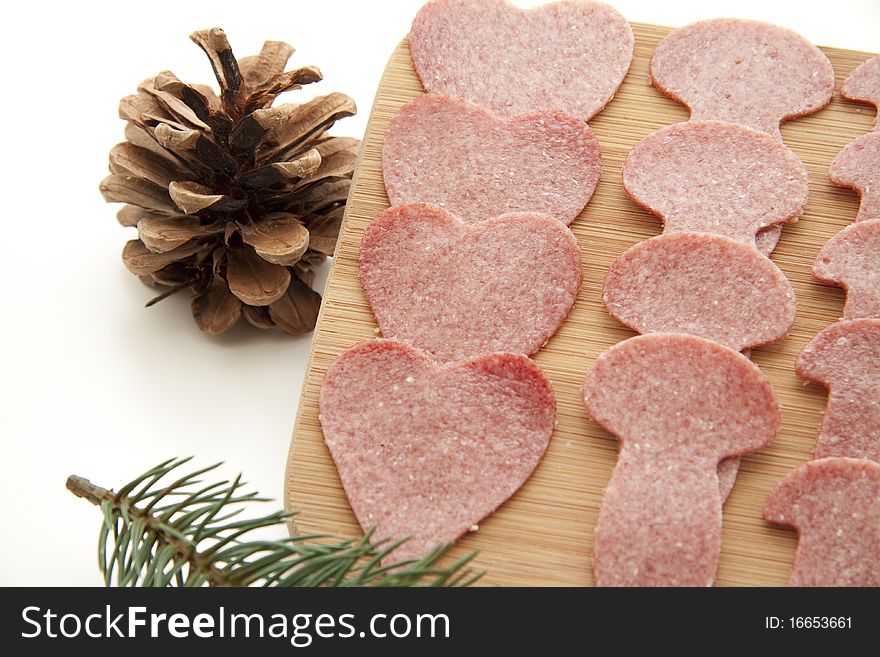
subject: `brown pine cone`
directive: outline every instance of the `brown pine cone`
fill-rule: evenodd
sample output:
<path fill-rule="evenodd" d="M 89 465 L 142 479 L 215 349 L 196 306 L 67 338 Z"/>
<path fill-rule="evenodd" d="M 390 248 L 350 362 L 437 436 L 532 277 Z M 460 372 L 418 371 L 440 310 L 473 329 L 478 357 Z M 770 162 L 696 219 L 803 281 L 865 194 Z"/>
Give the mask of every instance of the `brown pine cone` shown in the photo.
<path fill-rule="evenodd" d="M 322 297 L 311 288 L 314 267 L 333 254 L 359 146 L 359 140 L 325 135 L 336 120 L 356 113 L 354 100 L 337 92 L 300 104 L 272 105 L 279 94 L 322 79 L 315 66 L 284 72 L 293 48 L 284 42 L 266 41 L 259 55 L 236 60 L 222 29 L 214 28 L 190 35 L 209 57 L 220 88 L 219 97 L 209 86 L 184 84 L 168 70 L 141 83 L 137 94 L 121 99 L 119 111 L 126 124 L 125 140 L 110 151 L 110 175 L 99 185 L 106 201 L 126 203 L 117 216 L 123 226 L 137 227 L 139 238 L 128 242 L 123 251 L 123 263 L 147 284 L 168 288 L 148 305 L 184 288 L 193 290 L 192 313 L 200 329 L 216 335 L 232 327 L 241 315 L 256 328 L 279 326 L 293 335 L 313 330 Z"/>

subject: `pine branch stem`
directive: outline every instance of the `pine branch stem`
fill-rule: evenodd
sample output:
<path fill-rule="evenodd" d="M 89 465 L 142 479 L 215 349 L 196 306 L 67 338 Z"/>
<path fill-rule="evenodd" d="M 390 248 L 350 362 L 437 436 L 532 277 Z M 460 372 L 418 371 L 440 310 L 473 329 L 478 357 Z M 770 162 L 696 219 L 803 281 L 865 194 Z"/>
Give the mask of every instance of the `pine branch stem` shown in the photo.
<path fill-rule="evenodd" d="M 110 503 L 116 517 L 120 517 L 122 506 L 126 507 L 129 516 L 141 520 L 147 528 L 158 536 L 161 542 L 171 547 L 175 554 L 186 560 L 191 569 L 203 576 L 212 586 L 229 587 L 237 585 L 223 571 L 212 564 L 209 558 L 196 550 L 192 544 L 173 535 L 167 531 L 160 520 L 150 513 L 133 504 L 127 496 L 120 496 L 112 491 L 96 485 L 87 479 L 76 475 L 72 475 L 67 478 L 66 487 L 75 495 L 86 500 L 99 507 L 105 502 Z"/>
<path fill-rule="evenodd" d="M 67 489 L 78 497 L 85 499 L 89 501 L 96 506 L 100 506 L 103 501 L 112 497 L 112 492 L 93 484 L 87 479 L 72 474 L 67 480 L 66 485 Z"/>

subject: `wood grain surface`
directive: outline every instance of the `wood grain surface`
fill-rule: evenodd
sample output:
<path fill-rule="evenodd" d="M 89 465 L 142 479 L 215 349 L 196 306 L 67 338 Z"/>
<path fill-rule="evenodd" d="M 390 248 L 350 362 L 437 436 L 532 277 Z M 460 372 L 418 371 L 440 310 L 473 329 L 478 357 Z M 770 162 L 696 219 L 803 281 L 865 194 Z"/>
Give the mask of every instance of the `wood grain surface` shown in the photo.
<path fill-rule="evenodd" d="M 593 532 L 601 499 L 616 460 L 617 441 L 588 418 L 579 396 L 585 371 L 605 348 L 634 335 L 609 316 L 601 302 L 602 281 L 609 266 L 625 249 L 660 232 L 660 222 L 628 199 L 621 184 L 621 165 L 633 145 L 656 129 L 689 118 L 686 110 L 651 87 L 648 76 L 650 54 L 669 28 L 635 24 L 635 54 L 631 69 L 615 98 L 590 124 L 599 139 L 603 160 L 602 178 L 589 205 L 571 227 L 582 249 L 584 283 L 575 306 L 563 327 L 534 358 L 551 381 L 558 401 L 558 426 L 545 457 L 532 477 L 500 510 L 457 543 L 453 555 L 479 549 L 476 565 L 487 570 L 483 585 L 590 585 Z M 870 130 L 875 112 L 870 106 L 849 102 L 836 95 L 831 104 L 816 114 L 783 124 L 782 136 L 810 170 L 810 199 L 801 221 L 787 227 L 772 258 L 795 285 L 799 315 L 789 335 L 778 343 L 753 351 L 754 360 L 771 379 L 782 406 L 781 432 L 770 446 L 744 459 L 737 483 L 724 509 L 723 547 L 716 581 L 718 585 L 785 585 L 797 545 L 795 533 L 763 522 L 760 511 L 769 492 L 788 471 L 809 459 L 825 406 L 825 390 L 797 379 L 792 368 L 799 351 L 812 336 L 841 316 L 842 290 L 813 282 L 809 267 L 823 243 L 855 218 L 859 202 L 855 193 L 832 186 L 825 177 L 830 163 L 844 145 Z M 358 250 L 365 227 L 388 203 L 381 176 L 381 147 L 389 121 L 403 105 L 423 92 L 410 63 L 407 39 L 395 48 L 377 91 L 317 328 L 287 465 L 285 488 L 285 507 L 297 511 L 296 530 L 358 536 L 360 532 L 323 439 L 318 418 L 318 396 L 323 375 L 336 357 L 353 344 L 377 336 L 376 324 L 361 289 L 357 272 Z M 824 48 L 834 66 L 838 87 L 851 70 L 870 56 L 864 53 Z"/>

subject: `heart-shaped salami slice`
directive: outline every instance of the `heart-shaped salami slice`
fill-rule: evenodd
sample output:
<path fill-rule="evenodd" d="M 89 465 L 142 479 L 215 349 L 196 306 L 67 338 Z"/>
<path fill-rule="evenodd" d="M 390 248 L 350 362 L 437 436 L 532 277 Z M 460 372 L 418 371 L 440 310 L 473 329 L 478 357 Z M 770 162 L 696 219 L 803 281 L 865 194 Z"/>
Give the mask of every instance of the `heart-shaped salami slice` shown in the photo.
<path fill-rule="evenodd" d="M 559 221 L 540 214 L 507 214 L 470 225 L 438 207 L 424 204 L 393 206 L 376 217 L 365 232 L 360 252 L 360 277 L 366 295 L 384 337 L 404 341 L 428 353 L 439 362 L 450 362 L 498 351 L 532 354 L 542 347 L 564 321 L 576 298 L 581 282 L 580 252 L 574 234 Z"/>
<path fill-rule="evenodd" d="M 396 341 L 375 340 L 355 345 L 336 360 L 326 373 L 320 395 L 320 419 L 325 439 L 356 518 L 365 530 L 374 528 L 376 540 L 412 537 L 391 555 L 393 561 L 422 557 L 437 545 L 454 541 L 500 506 L 524 484 L 538 464 L 547 448 L 555 423 L 555 399 L 547 379 L 528 357 L 506 354 L 492 354 L 444 367 L 433 364 L 428 356 Z"/>
<path fill-rule="evenodd" d="M 855 190 L 860 196 L 860 205 L 856 221 L 880 220 L 880 131 L 875 131 L 862 136 L 845 146 L 832 162 L 829 172 L 829 178 L 835 185 Z"/>
<path fill-rule="evenodd" d="M 635 146 L 627 157 L 623 170 L 624 189 L 635 201 L 663 220 L 665 232 L 703 232 L 721 235 L 755 246 L 757 234 L 764 229 L 797 220 L 803 211 L 808 195 L 808 176 L 805 166 L 789 148 L 768 134 L 736 124 L 718 121 L 690 121 L 665 127 L 649 135 Z M 762 244 L 762 251 L 766 256 L 775 245 L 775 241 Z"/>
<path fill-rule="evenodd" d="M 632 60 L 634 38 L 630 26 L 617 11 L 602 3 L 583 0 L 550 3 L 531 10 L 522 10 L 502 0 L 432 0 L 421 9 L 414 20 L 410 37 L 410 47 L 414 69 L 427 91 L 462 98 L 507 117 L 547 110 L 559 110 L 586 122 L 607 104 L 623 80 Z"/>
<path fill-rule="evenodd" d="M 587 204 L 599 180 L 601 161 L 598 141 L 585 123 L 554 110 L 505 120 L 478 106 L 451 97 L 426 94 L 404 106 L 391 122 L 383 143 L 382 156 L 383 177 L 391 205 L 420 202 L 439 205 L 467 222 L 481 221 L 491 216 L 512 212 L 542 212 L 569 225 Z"/>
<path fill-rule="evenodd" d="M 715 119 L 742 124 L 768 133 L 781 140 L 779 123 L 787 119 L 812 113 L 824 107 L 831 99 L 834 89 L 834 73 L 831 63 L 822 51 L 794 32 L 774 25 L 742 19 L 713 19 L 692 24 L 673 31 L 658 44 L 651 58 L 650 71 L 653 83 L 660 91 L 690 108 L 692 120 Z"/>
<path fill-rule="evenodd" d="M 836 284 L 846 289 L 846 303 L 844 309 L 844 318 L 851 319 L 873 317 L 880 317 L 880 234 L 880 219 L 857 222 L 848 226 L 831 238 L 818 254 L 812 269 L 814 276 L 819 280 Z"/>

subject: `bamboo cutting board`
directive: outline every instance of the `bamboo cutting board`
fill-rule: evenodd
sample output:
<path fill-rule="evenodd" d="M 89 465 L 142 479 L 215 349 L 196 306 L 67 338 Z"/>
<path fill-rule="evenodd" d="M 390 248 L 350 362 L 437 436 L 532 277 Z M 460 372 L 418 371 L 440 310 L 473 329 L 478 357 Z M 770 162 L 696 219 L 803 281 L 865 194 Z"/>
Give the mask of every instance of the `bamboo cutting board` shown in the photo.
<path fill-rule="evenodd" d="M 612 102 L 589 123 L 600 141 L 603 160 L 602 178 L 588 206 L 571 227 L 582 249 L 583 285 L 575 306 L 563 327 L 534 358 L 552 382 L 557 399 L 558 426 L 545 456 L 533 476 L 500 510 L 457 543 L 453 555 L 479 550 L 476 566 L 487 571 L 483 584 L 518 585 L 590 585 L 593 532 L 602 495 L 616 461 L 617 441 L 588 418 L 579 396 L 585 372 L 603 350 L 634 335 L 609 316 L 600 300 L 604 276 L 612 261 L 633 244 L 660 233 L 661 223 L 626 197 L 621 180 L 621 165 L 633 145 L 656 129 L 689 118 L 686 110 L 654 89 L 647 78 L 650 55 L 670 28 L 634 24 L 635 54 L 629 74 Z M 874 109 L 835 97 L 830 105 L 815 115 L 782 124 L 783 138 L 810 170 L 810 199 L 801 222 L 787 226 L 772 258 L 793 283 L 798 301 L 798 317 L 789 335 L 781 342 L 752 351 L 754 360 L 771 379 L 782 407 L 782 427 L 773 444 L 744 460 L 736 485 L 724 509 L 723 547 L 716 580 L 718 585 L 785 585 L 797 545 L 795 533 L 764 523 L 760 516 L 767 494 L 787 472 L 809 459 L 827 398 L 822 387 L 804 384 L 793 372 L 794 361 L 807 340 L 841 316 L 843 291 L 811 281 L 810 266 L 822 244 L 855 218 L 859 200 L 854 193 L 832 186 L 825 177 L 831 161 L 844 145 L 871 129 Z M 377 336 L 376 325 L 359 283 L 357 262 L 362 233 L 373 217 L 388 206 L 381 173 L 381 147 L 389 121 L 403 105 L 423 92 L 410 62 L 406 38 L 393 52 L 377 91 L 317 328 L 287 466 L 285 489 L 286 508 L 298 511 L 295 528 L 302 533 L 328 532 L 345 537 L 361 533 L 349 507 L 333 463 L 324 443 L 318 419 L 318 396 L 323 375 L 336 357 L 353 344 Z M 838 87 L 845 77 L 870 54 L 824 48 L 834 66 Z"/>

